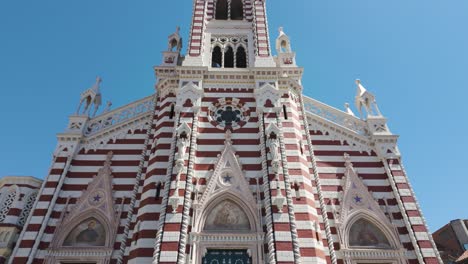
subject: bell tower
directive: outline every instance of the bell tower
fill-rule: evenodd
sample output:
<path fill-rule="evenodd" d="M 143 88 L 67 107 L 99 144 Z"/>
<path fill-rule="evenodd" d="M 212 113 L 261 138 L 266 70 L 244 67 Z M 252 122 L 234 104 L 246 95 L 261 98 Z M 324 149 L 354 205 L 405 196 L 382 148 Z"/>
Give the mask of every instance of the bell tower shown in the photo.
<path fill-rule="evenodd" d="M 271 55 L 265 5 L 266 0 L 194 0 L 194 9 L 187 56 L 184 62 L 183 66 L 205 66 L 213 68 L 248 68 L 256 66 L 265 67 L 274 67 L 275 63 Z"/>

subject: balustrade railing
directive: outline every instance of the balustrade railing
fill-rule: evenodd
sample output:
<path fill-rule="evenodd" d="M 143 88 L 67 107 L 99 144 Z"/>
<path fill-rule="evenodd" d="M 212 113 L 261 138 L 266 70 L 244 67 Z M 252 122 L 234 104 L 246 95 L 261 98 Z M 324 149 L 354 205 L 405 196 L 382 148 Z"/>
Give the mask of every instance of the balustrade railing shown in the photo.
<path fill-rule="evenodd" d="M 143 116 L 150 114 L 154 107 L 153 96 L 149 96 L 133 103 L 102 114 L 90 120 L 89 121 L 85 129 L 85 135 L 88 136 L 95 134 L 105 129 L 125 122 L 136 117 Z"/>
<path fill-rule="evenodd" d="M 367 135 L 366 122 L 354 116 L 327 105 L 323 103 L 309 97 L 304 96 L 304 106 L 306 111 L 321 117 L 325 119 L 347 128 L 361 135 Z"/>

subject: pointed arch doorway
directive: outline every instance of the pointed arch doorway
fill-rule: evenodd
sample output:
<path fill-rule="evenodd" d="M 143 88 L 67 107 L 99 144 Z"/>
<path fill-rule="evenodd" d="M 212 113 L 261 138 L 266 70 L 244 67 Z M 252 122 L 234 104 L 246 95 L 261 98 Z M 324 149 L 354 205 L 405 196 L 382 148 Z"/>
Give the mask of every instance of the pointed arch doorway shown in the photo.
<path fill-rule="evenodd" d="M 220 263 L 245 264 L 256 264 L 261 263 L 262 256 L 262 248 L 264 236 L 256 217 L 248 208 L 249 206 L 233 194 L 228 192 L 220 196 L 203 209 L 199 208 L 200 211 L 196 212 L 195 217 L 198 220 L 191 235 L 193 240 L 193 263 L 214 264 Z"/>

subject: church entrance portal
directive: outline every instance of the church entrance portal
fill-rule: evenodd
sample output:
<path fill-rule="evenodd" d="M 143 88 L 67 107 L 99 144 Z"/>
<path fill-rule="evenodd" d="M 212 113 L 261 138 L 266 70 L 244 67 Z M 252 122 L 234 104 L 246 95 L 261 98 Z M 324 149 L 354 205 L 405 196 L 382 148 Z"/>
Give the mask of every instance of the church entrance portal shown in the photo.
<path fill-rule="evenodd" d="M 251 258 L 246 250 L 216 249 L 211 249 L 213 250 L 208 250 L 202 262 L 204 264 L 251 264 L 252 262 Z"/>

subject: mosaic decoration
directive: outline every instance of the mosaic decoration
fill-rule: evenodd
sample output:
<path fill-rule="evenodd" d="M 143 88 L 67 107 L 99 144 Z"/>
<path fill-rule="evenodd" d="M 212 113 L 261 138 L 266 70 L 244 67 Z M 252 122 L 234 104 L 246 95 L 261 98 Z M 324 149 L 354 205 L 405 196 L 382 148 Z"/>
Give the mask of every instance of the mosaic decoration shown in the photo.
<path fill-rule="evenodd" d="M 234 203 L 230 201 L 225 201 L 220 203 L 215 207 L 212 210 L 207 218 L 205 225 L 205 231 L 219 231 L 221 232 L 226 231 L 250 231 L 250 224 L 247 216 L 243 210 L 239 206 Z"/>
<path fill-rule="evenodd" d="M 106 237 L 104 228 L 98 220 L 94 218 L 88 218 L 73 229 L 70 233 L 65 240 L 63 245 L 66 246 L 89 247 L 87 246 L 104 246 Z"/>
<path fill-rule="evenodd" d="M 380 229 L 370 222 L 364 219 L 360 219 L 355 222 L 352 226 L 350 230 L 349 239 L 349 243 L 351 247 L 379 248 L 380 249 L 388 249 L 392 248 L 387 238 Z"/>

